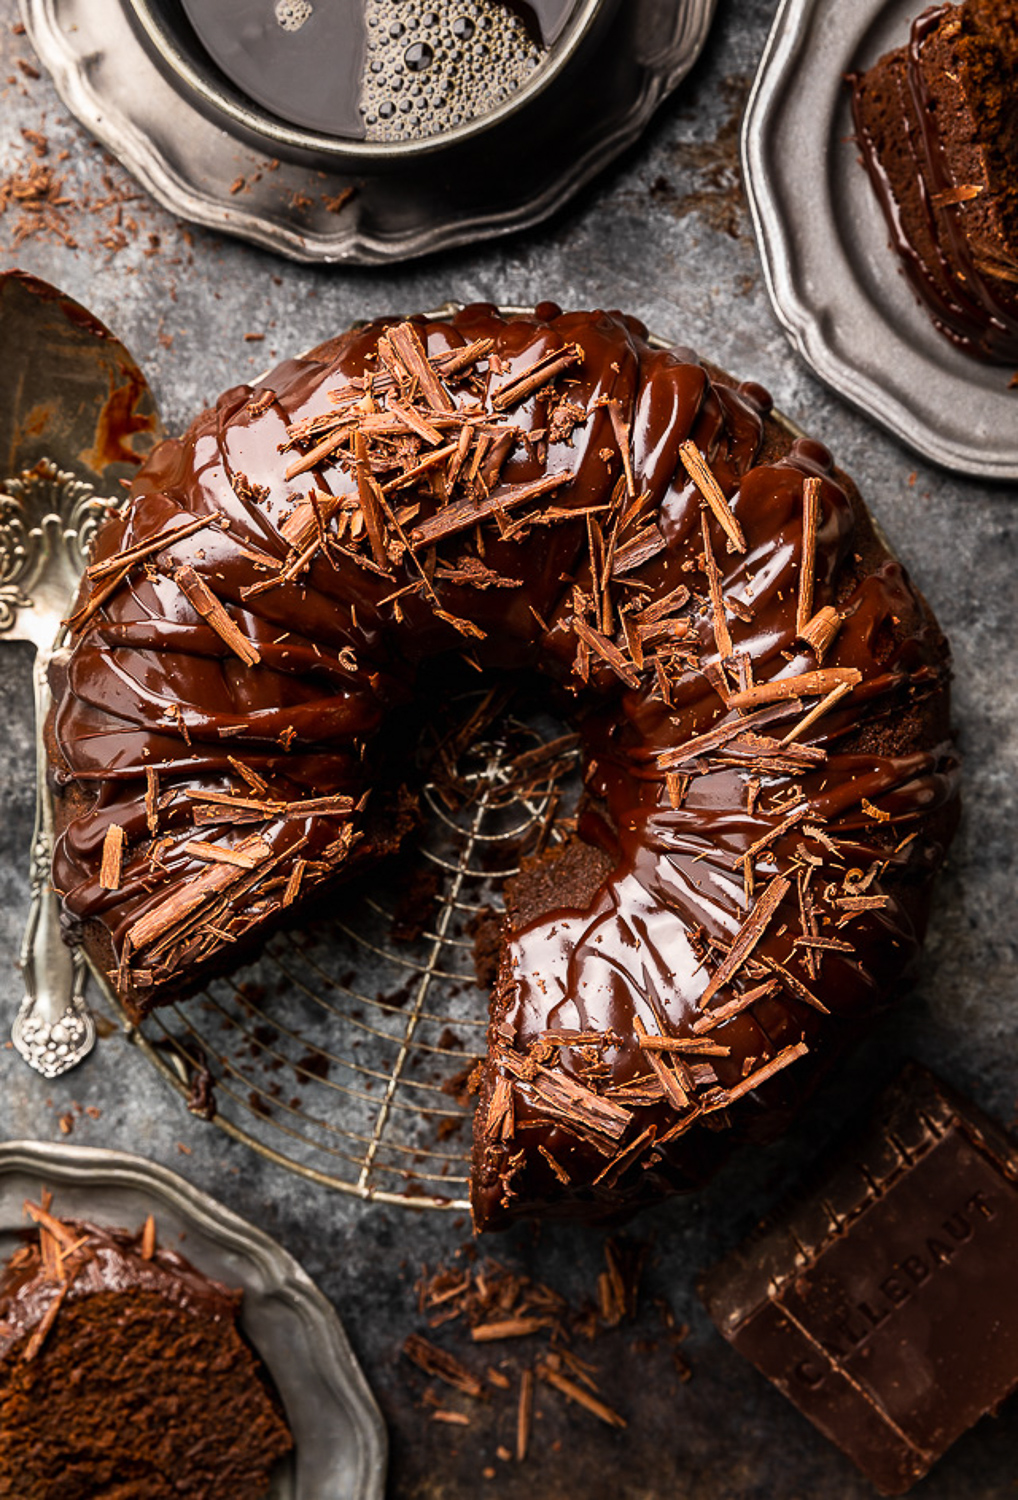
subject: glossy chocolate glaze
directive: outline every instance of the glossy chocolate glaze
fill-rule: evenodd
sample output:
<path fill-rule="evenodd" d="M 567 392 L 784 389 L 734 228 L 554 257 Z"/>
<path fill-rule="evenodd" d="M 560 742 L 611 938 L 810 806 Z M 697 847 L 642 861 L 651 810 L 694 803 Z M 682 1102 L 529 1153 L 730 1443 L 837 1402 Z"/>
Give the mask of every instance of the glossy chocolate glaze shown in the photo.
<path fill-rule="evenodd" d="M 564 313 L 547 303 L 532 316 L 507 319 L 485 304 L 418 327 L 431 357 L 478 338 L 493 338 L 501 383 L 575 341 L 584 353 L 560 386 L 587 415 L 563 441 L 549 441 L 547 396 L 532 396 L 508 414 L 524 433 L 500 475 L 506 485 L 564 472 L 575 477 L 550 497 L 559 510 L 607 506 L 624 474 L 606 398 L 628 423 L 635 493 L 646 494 L 652 557 L 620 576 L 616 600 L 659 601 L 683 584 L 690 592 L 665 700 L 649 664 L 629 687 L 597 655 L 581 682 L 573 590 L 590 591 L 591 561 L 586 520 L 535 527 L 507 541 L 492 524 L 484 532 L 484 564 L 521 586 L 483 589 L 434 581 L 442 609 L 488 632 L 468 648 L 480 666 L 544 673 L 576 694 L 588 785 L 580 835 L 608 851 L 615 868 L 584 911 L 551 911 L 510 936 L 493 1005 L 492 1056 L 478 1111 L 474 1217 L 481 1226 L 550 1204 L 595 1216 L 703 1180 L 738 1137 L 779 1129 L 815 1077 L 898 989 L 921 944 L 930 882 L 954 825 L 955 765 L 948 737 L 946 645 L 903 570 L 874 537 L 859 500 L 820 443 L 790 439 L 766 416 L 770 401 L 760 387 L 722 384 L 687 351 L 651 349 L 641 324 L 618 313 Z M 97 799 L 77 809 L 59 838 L 53 872 L 70 920 L 102 923 L 121 962 L 130 925 L 206 869 L 181 847 L 191 837 L 236 843 L 251 827 L 193 822 L 188 789 L 245 792 L 231 755 L 289 799 L 370 788 L 391 712 L 410 701 L 423 663 L 468 646 L 419 593 L 381 602 L 414 576 L 401 562 L 384 579 L 356 564 L 338 568 L 320 555 L 304 577 L 245 600 L 242 590 L 266 575 L 251 551 L 286 559 L 281 527 L 310 480 L 329 494 L 350 493 L 351 479 L 332 461 L 287 484 L 286 424 L 328 410 L 327 392 L 368 371 L 384 324 L 374 324 L 276 368 L 258 387 L 229 390 L 181 441 L 163 444 L 137 478 L 129 511 L 100 532 L 95 557 L 102 560 L 197 515 L 225 515 L 229 530 L 204 529 L 150 557 L 95 615 L 74 649 L 55 723 L 64 783 Z M 800 1040 L 810 1054 L 663 1148 L 653 1141 L 677 1119 L 667 1103 L 633 1108 L 624 1145 L 651 1128 L 652 1153 L 614 1175 L 602 1150 L 545 1112 L 528 1080 L 516 1077 L 512 1126 L 492 1135 L 488 1120 L 495 1081 L 551 1029 L 601 1032 L 601 1090 L 649 1072 L 634 1022 L 654 1033 L 690 1035 L 709 976 L 752 905 L 735 862 L 804 800 L 809 813 L 755 859 L 756 896 L 780 869 L 814 867 L 817 932 L 843 945 L 823 951 L 816 974 L 802 955 L 795 884 L 755 951 L 754 961 L 782 963 L 792 979 L 710 1034 L 731 1053 L 692 1060 L 713 1067 L 722 1090 Z M 733 648 L 726 667 L 756 684 L 815 670 L 819 659 L 796 635 L 805 479 L 819 481 L 814 607 L 835 606 L 842 622 L 822 666 L 857 670 L 858 684 L 805 734 L 807 770 L 706 753 L 683 768 L 691 777 L 677 808 L 658 757 L 738 716 L 719 695 L 720 653 L 703 575 L 705 515 Z M 263 660 L 246 668 L 200 619 L 170 575 L 184 561 L 209 580 Z M 297 839 L 312 865 L 336 838 L 337 820 L 313 815 L 252 824 L 280 861 L 271 873 L 285 883 Z M 163 972 L 140 956 L 149 984 L 132 970 L 128 999 L 143 1010 L 237 946 L 207 947 L 185 943 Z M 679 445 L 690 436 L 709 464 L 746 536 L 746 552 L 731 552 L 680 461 Z M 233 892 L 234 938 L 263 931 L 282 900 L 257 882 Z M 120 890 L 102 890 L 98 878 L 103 839 L 114 822 L 129 839 Z M 144 780 L 147 767 L 159 772 L 159 835 L 171 839 L 157 867 L 149 863 Z M 816 696 L 753 721 L 771 756 Z M 551 1065 L 572 1078 L 589 1077 L 584 1046 L 561 1045 Z M 834 904 L 848 891 L 877 897 L 849 917 Z M 469 551 L 469 533 L 439 545 L 439 562 Z M 794 978 L 823 997 L 825 1016 L 794 994 Z M 745 973 L 719 991 L 712 1008 L 748 986 Z M 338 873 L 325 866 L 306 875 L 301 894 Z M 437 506 L 422 490 L 422 515 Z"/>
<path fill-rule="evenodd" d="M 893 245 L 916 292 L 927 305 L 939 330 L 969 354 L 990 362 L 1010 363 L 1018 359 L 1018 293 L 1013 285 L 984 271 L 968 231 L 972 211 L 966 203 L 938 207 L 933 199 L 960 186 L 951 175 L 938 126 L 938 100 L 924 66 L 923 49 L 960 7 L 942 4 L 926 11 L 913 22 L 906 46 L 879 63 L 873 73 L 889 67 L 900 96 L 901 134 L 898 143 L 911 155 L 918 192 L 918 211 L 931 252 L 920 251 L 909 231 L 892 180 L 892 170 L 877 147 L 868 122 L 865 90 L 875 85 L 871 74 L 853 75 L 853 114 L 863 162 L 881 205 Z"/>
<path fill-rule="evenodd" d="M 157 1245 L 150 1259 L 142 1256 L 142 1234 L 76 1220 L 60 1220 L 76 1246 L 63 1262 L 68 1286 L 63 1305 L 102 1293 L 127 1294 L 152 1293 L 206 1320 L 233 1325 L 240 1306 L 241 1294 L 198 1272 L 181 1254 Z M 39 1238 L 35 1236 L 16 1259 L 0 1272 L 0 1360 L 23 1339 L 32 1335 L 51 1306 L 55 1292 L 64 1284 L 48 1274 L 41 1254 Z"/>

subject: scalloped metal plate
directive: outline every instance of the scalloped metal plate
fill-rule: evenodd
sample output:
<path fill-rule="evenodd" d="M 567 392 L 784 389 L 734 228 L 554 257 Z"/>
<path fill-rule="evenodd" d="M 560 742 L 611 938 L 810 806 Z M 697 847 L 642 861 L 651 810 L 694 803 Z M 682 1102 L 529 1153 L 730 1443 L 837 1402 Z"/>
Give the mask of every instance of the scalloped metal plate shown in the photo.
<path fill-rule="evenodd" d="M 158 68 L 129 20 L 127 0 L 19 0 L 30 38 L 67 106 L 171 212 L 304 261 L 386 264 L 496 236 L 534 224 L 557 209 L 637 137 L 662 99 L 687 75 L 706 39 L 718 0 L 616 0 L 615 12 L 581 59 L 583 88 L 577 88 L 577 70 L 563 72 L 564 88 L 552 88 L 505 137 L 483 130 L 452 154 L 440 149 L 406 160 L 339 164 L 333 154 L 299 165 L 286 159 L 267 171 L 274 149 L 267 141 L 259 151 L 229 130 L 229 119 L 209 117 Z M 348 187 L 354 194 L 338 213 L 327 205 Z M 497 139 L 513 144 L 503 160 L 493 153 Z"/>
<path fill-rule="evenodd" d="M 383 1500 L 387 1445 L 383 1421 L 334 1309 L 294 1259 L 271 1238 L 168 1169 L 125 1153 L 58 1143 L 0 1142 L 0 1262 L 18 1246 L 18 1233 L 27 1226 L 22 1209 L 25 1198 L 37 1199 L 44 1188 L 54 1192 L 56 1212 L 117 1225 L 137 1226 L 152 1212 L 161 1238 L 176 1243 L 200 1271 L 245 1290 L 240 1325 L 265 1362 L 283 1402 L 295 1441 L 295 1453 L 276 1474 L 267 1500 Z"/>
<path fill-rule="evenodd" d="M 921 7 L 912 0 L 862 0 L 832 6 L 827 0 L 782 0 L 767 43 L 746 112 L 742 143 L 745 180 L 768 288 L 778 318 L 795 347 L 818 376 L 880 425 L 936 463 L 967 475 L 998 480 L 1018 479 L 1018 390 L 1007 388 L 1012 370 L 971 360 L 937 331 L 902 276 L 870 181 L 858 162 L 845 72 L 870 66 L 881 54 L 907 40 L 910 21 Z"/>

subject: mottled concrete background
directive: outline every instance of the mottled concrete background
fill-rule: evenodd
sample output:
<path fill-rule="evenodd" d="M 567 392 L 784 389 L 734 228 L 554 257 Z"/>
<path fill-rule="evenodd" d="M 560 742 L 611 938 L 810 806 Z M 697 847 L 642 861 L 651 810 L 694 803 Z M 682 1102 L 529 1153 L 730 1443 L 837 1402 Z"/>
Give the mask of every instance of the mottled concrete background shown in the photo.
<path fill-rule="evenodd" d="M 792 355 L 769 307 L 738 176 L 738 120 L 774 8 L 773 0 L 724 0 L 702 61 L 638 146 L 543 228 L 494 245 L 384 272 L 303 268 L 179 223 L 142 195 L 122 208 L 124 248 L 111 250 L 109 214 L 66 211 L 76 249 L 51 236 L 15 245 L 16 210 L 0 215 L 0 267 L 19 265 L 63 287 L 105 319 L 144 365 L 171 431 L 223 387 L 368 315 L 458 299 L 622 306 L 736 373 L 767 383 L 783 410 L 833 447 L 928 597 L 955 646 L 957 722 L 965 760 L 965 819 L 940 891 L 919 987 L 786 1142 L 742 1161 L 702 1196 L 644 1216 L 632 1230 L 654 1241 L 639 1320 L 581 1350 L 598 1364 L 603 1395 L 630 1418 L 626 1433 L 606 1429 L 550 1391 L 541 1392 L 531 1460 L 521 1466 L 495 1456 L 499 1443 L 512 1444 L 513 1402 L 505 1398 L 479 1409 L 468 1429 L 438 1425 L 420 1403 L 424 1380 L 398 1357 L 406 1333 L 425 1330 L 411 1288 L 420 1263 L 448 1258 L 468 1237 L 468 1226 L 447 1216 L 364 1206 L 273 1166 L 190 1115 L 118 1030 L 69 1078 L 45 1084 L 9 1050 L 0 1050 L 0 1136 L 61 1139 L 57 1120 L 77 1103 L 102 1113 L 75 1115 L 72 1141 L 131 1149 L 172 1167 L 279 1237 L 337 1304 L 389 1423 L 393 1496 L 602 1496 L 783 1500 L 872 1494 L 848 1463 L 720 1341 L 697 1306 L 695 1275 L 731 1246 L 906 1053 L 927 1061 L 1007 1123 L 1018 1097 L 1018 917 L 1013 868 L 1018 742 L 1013 580 L 1018 557 L 1013 490 L 963 482 L 930 468 L 823 390 Z M 5 1035 L 20 993 L 15 958 L 28 898 L 26 871 L 32 810 L 30 658 L 27 647 L 3 646 L 0 673 L 0 838 L 0 997 Z M 15 0 L 0 0 L 0 177 L 33 157 L 20 129 L 43 130 L 68 195 L 99 200 L 129 181 L 69 118 L 47 79 L 34 75 L 28 41 L 15 33 Z M 941 1500 L 1011 1496 L 1018 1471 L 1018 1410 L 1012 1402 L 961 1442 L 916 1494 Z M 592 1293 L 603 1253 L 600 1233 L 551 1227 L 514 1232 L 492 1251 L 576 1298 Z M 694 1378 L 680 1385 L 661 1342 L 656 1297 L 692 1326 L 686 1345 Z M 464 1338 L 445 1328 L 436 1338 L 484 1370 Z"/>

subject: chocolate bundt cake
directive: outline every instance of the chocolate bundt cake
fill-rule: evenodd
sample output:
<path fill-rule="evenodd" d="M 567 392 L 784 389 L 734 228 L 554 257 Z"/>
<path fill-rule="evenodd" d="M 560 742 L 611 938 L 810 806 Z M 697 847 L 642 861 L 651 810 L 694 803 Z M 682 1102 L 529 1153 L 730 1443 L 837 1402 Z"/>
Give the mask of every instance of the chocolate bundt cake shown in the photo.
<path fill-rule="evenodd" d="M 735 384 L 682 349 L 653 348 L 639 322 L 618 313 L 564 313 L 550 303 L 513 317 L 481 304 L 446 317 L 372 323 L 225 394 L 187 433 L 157 450 L 136 479 L 128 509 L 101 529 L 72 625 L 77 640 L 58 684 L 53 740 L 61 829 L 53 871 L 70 922 L 130 1009 L 140 1014 L 230 963 L 292 908 L 395 846 L 410 817 L 408 734 L 457 670 L 523 674 L 567 697 L 583 743 L 585 787 L 577 840 L 534 862 L 512 882 L 475 1134 L 474 1207 L 479 1228 L 537 1210 L 603 1215 L 703 1181 L 737 1139 L 779 1129 L 825 1067 L 900 989 L 924 935 L 930 882 L 953 832 L 957 804 L 945 643 L 928 609 L 875 531 L 855 490 L 821 444 L 789 435 L 758 385 Z"/>
<path fill-rule="evenodd" d="M 157 1246 L 153 1220 L 138 1233 L 56 1218 L 43 1207 L 25 1205 L 39 1231 L 0 1271 L 0 1495 L 15 1500 L 164 1500 L 173 1495 L 200 1500 L 258 1500 L 267 1493 L 273 1467 L 292 1447 L 291 1437 L 259 1360 L 235 1327 L 242 1295 L 200 1273 L 177 1253 Z"/>
<path fill-rule="evenodd" d="M 869 70 L 852 78 L 854 118 L 863 160 L 884 211 L 892 241 L 910 281 L 938 328 L 962 349 L 984 360 L 1006 363 L 1018 361 L 1018 7 L 1013 0 L 966 0 L 960 5 L 936 5 L 913 21 L 909 42 L 885 55 Z"/>

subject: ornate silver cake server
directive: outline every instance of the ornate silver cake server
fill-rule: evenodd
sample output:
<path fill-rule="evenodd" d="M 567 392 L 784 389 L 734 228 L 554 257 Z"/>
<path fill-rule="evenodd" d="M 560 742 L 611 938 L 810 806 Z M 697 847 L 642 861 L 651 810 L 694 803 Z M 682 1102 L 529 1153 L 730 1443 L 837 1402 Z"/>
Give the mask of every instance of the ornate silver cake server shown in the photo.
<path fill-rule="evenodd" d="M 60 904 L 51 882 L 54 825 L 45 734 L 51 703 L 47 671 L 64 635 L 63 621 L 75 596 L 95 526 L 124 498 L 118 481 L 132 472 L 158 436 L 158 419 L 142 373 L 118 341 L 86 311 L 49 285 L 16 271 L 0 277 L 0 345 L 5 355 L 0 387 L 0 639 L 29 641 L 37 648 L 33 670 L 36 758 L 36 812 L 30 859 L 31 903 L 20 956 L 25 991 L 12 1027 L 12 1040 L 24 1059 L 46 1077 L 56 1077 L 86 1056 L 95 1042 L 95 1027 L 83 997 L 88 970 L 80 949 L 65 944 L 60 934 Z"/>
<path fill-rule="evenodd" d="M 0 630 L 7 639 L 29 640 L 37 647 L 33 668 L 36 756 L 36 811 L 30 859 L 31 904 L 20 957 L 25 993 L 12 1029 L 12 1038 L 21 1055 L 46 1077 L 54 1077 L 82 1059 L 95 1043 L 95 1027 L 83 997 L 86 969 L 80 950 L 64 943 L 60 937 L 59 900 L 52 887 L 50 873 L 54 836 L 52 805 L 48 785 L 48 762 L 44 730 L 51 706 L 48 676 L 50 662 L 63 637 L 63 621 L 83 567 L 86 531 L 106 509 L 89 484 L 43 458 L 34 468 L 0 483 Z"/>

